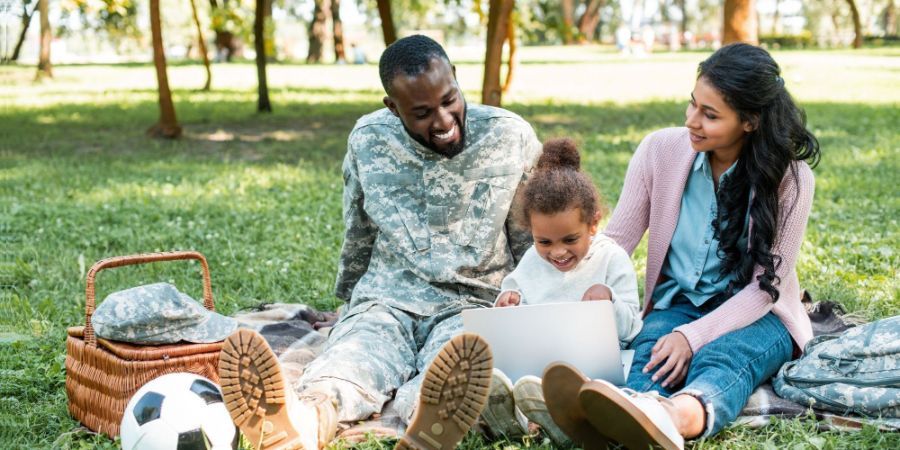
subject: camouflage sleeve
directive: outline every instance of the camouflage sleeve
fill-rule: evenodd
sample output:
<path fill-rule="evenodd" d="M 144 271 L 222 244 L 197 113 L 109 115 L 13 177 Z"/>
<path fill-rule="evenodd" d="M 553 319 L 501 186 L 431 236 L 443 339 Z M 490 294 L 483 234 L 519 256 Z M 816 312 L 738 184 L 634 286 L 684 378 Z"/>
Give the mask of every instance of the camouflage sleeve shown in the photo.
<path fill-rule="evenodd" d="M 344 237 L 338 264 L 337 276 L 335 286 L 335 296 L 349 302 L 355 285 L 367 270 L 370 260 L 377 230 L 364 211 L 364 194 L 360 182 L 355 158 L 352 150 L 349 146 L 342 167 L 344 184 L 343 203 L 343 215 L 345 227 Z"/>
<path fill-rule="evenodd" d="M 516 217 L 521 207 L 521 197 L 522 189 L 530 177 L 533 169 L 542 151 L 542 145 L 532 128 L 526 124 L 528 130 L 524 133 L 520 156 L 523 167 L 523 174 L 516 191 L 506 222 L 506 231 L 510 249 L 514 259 L 517 264 L 528 249 L 533 243 L 532 235 L 528 229 L 517 222 Z"/>

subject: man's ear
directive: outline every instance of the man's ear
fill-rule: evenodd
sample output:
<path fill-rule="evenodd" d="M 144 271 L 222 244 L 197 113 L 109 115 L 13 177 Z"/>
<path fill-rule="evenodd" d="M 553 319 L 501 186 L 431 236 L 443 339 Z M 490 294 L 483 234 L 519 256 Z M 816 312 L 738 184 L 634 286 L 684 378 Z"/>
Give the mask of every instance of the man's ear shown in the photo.
<path fill-rule="evenodd" d="M 399 115 L 396 104 L 390 97 L 391 96 L 384 96 L 383 101 L 384 105 L 390 110 L 392 114 L 398 117 L 399 117 Z"/>

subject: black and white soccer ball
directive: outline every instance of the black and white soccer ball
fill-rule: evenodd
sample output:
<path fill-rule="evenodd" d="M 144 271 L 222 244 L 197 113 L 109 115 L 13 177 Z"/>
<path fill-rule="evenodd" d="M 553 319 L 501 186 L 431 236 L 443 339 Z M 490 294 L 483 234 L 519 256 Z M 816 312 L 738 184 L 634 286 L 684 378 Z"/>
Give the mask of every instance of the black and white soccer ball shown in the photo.
<path fill-rule="evenodd" d="M 239 434 L 225 406 L 220 388 L 208 378 L 189 373 L 171 373 L 152 380 L 144 385 L 132 396 L 125 409 L 120 430 L 122 450 L 192 450 L 196 449 L 209 450 L 237 449 Z"/>

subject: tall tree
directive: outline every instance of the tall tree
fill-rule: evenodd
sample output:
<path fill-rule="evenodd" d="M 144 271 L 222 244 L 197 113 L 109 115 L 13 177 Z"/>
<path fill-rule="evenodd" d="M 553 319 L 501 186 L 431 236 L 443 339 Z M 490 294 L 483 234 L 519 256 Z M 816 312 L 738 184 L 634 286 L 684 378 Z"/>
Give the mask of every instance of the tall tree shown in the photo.
<path fill-rule="evenodd" d="M 397 34 L 392 15 L 390 0 L 377 0 L 377 6 L 381 22 L 381 25 L 385 46 L 388 46 L 397 40 Z"/>
<path fill-rule="evenodd" d="M 327 19 L 330 13 L 330 0 L 314 0 L 314 8 L 312 20 L 310 22 L 308 32 L 308 38 L 309 42 L 308 49 L 308 54 L 306 60 L 307 63 L 320 63 L 323 57 L 324 42 L 327 35 Z"/>
<path fill-rule="evenodd" d="M 755 0 L 725 0 L 724 11 L 724 24 L 723 43 L 727 44 L 735 42 L 741 42 L 758 45 L 758 34 L 757 17 L 755 5 Z"/>
<path fill-rule="evenodd" d="M 52 66 L 50 58 L 50 50 L 52 39 L 52 32 L 49 21 L 49 0 L 39 0 L 38 6 L 40 18 L 40 38 L 39 59 L 36 76 L 38 80 L 45 78 L 52 78 Z"/>
<path fill-rule="evenodd" d="M 30 0 L 26 0 L 22 2 L 21 29 L 12 53 L 9 55 L 3 55 L 2 62 L 13 62 L 18 61 L 23 44 L 27 34 L 27 31 L 34 15 L 38 7 L 38 1 L 34 2 L 30 11 L 28 8 Z"/>
<path fill-rule="evenodd" d="M 688 29 L 688 18 L 689 16 L 686 7 L 686 0 L 673 0 L 678 7 L 681 14 L 680 28 L 678 28 L 683 39 Z"/>
<path fill-rule="evenodd" d="M 198 42 L 199 48 L 205 68 L 207 77 L 203 90 L 209 91 L 211 87 L 211 71 L 209 58 L 205 40 L 197 10 L 195 0 L 190 0 L 194 23 L 196 27 L 198 35 Z"/>
<path fill-rule="evenodd" d="M 596 38 L 597 29 L 600 23 L 600 10 L 605 4 L 605 0 L 587 0 L 587 4 L 582 14 L 577 21 L 577 26 L 582 39 L 587 42 L 594 41 Z"/>
<path fill-rule="evenodd" d="M 154 62 L 158 84 L 160 115 L 158 123 L 148 130 L 148 134 L 156 137 L 173 138 L 180 136 L 182 130 L 177 121 L 167 77 L 167 72 L 161 28 L 161 20 L 159 0 L 150 0 L 150 19 Z"/>
<path fill-rule="evenodd" d="M 213 19 L 213 30 L 215 34 L 214 42 L 217 50 L 217 54 L 224 55 L 225 61 L 230 62 L 239 52 L 242 46 L 239 37 L 235 35 L 235 30 L 229 29 L 226 25 L 240 20 L 240 16 L 234 13 L 229 6 L 229 0 L 222 0 L 221 4 L 216 0 L 209 0 L 211 9 L 210 11 Z"/>
<path fill-rule="evenodd" d="M 574 23 L 574 0 L 561 0 L 562 20 L 562 31 L 563 43 L 566 45 L 570 45 L 574 43 L 574 37 L 573 33 Z"/>
<path fill-rule="evenodd" d="M 257 112 L 271 112 L 272 108 L 270 102 L 268 92 L 266 68 L 265 36 L 266 6 L 267 0 L 256 0 L 254 27 L 254 44 L 256 56 L 256 64 L 258 79 L 258 99 Z"/>
<path fill-rule="evenodd" d="M 340 14 L 340 0 L 331 0 L 331 8 L 333 36 L 335 57 L 335 62 L 341 62 L 346 61 L 346 58 L 343 39 L 343 26 Z"/>
<path fill-rule="evenodd" d="M 500 107 L 502 99 L 502 86 L 500 80 L 500 71 L 502 60 L 503 43 L 508 39 L 508 29 L 510 25 L 511 15 L 515 4 L 514 0 L 490 0 L 489 3 L 487 39 L 482 99 L 483 104 Z"/>
<path fill-rule="evenodd" d="M 855 35 L 853 43 L 853 47 L 858 49 L 862 47 L 863 41 L 863 33 L 861 20 L 859 11 L 856 4 L 855 0 L 846 0 L 850 7 L 854 26 L 854 33 Z"/>

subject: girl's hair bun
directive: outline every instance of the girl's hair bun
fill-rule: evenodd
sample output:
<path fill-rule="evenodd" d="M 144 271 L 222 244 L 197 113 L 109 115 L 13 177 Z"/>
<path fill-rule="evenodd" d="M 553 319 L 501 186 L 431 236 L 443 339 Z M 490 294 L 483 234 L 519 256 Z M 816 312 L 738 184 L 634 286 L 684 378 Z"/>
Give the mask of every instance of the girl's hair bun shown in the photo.
<path fill-rule="evenodd" d="M 580 156 L 574 140 L 567 138 L 557 138 L 548 140 L 543 144 L 543 152 L 537 163 L 537 170 L 568 169 L 576 171 L 580 170 Z"/>

